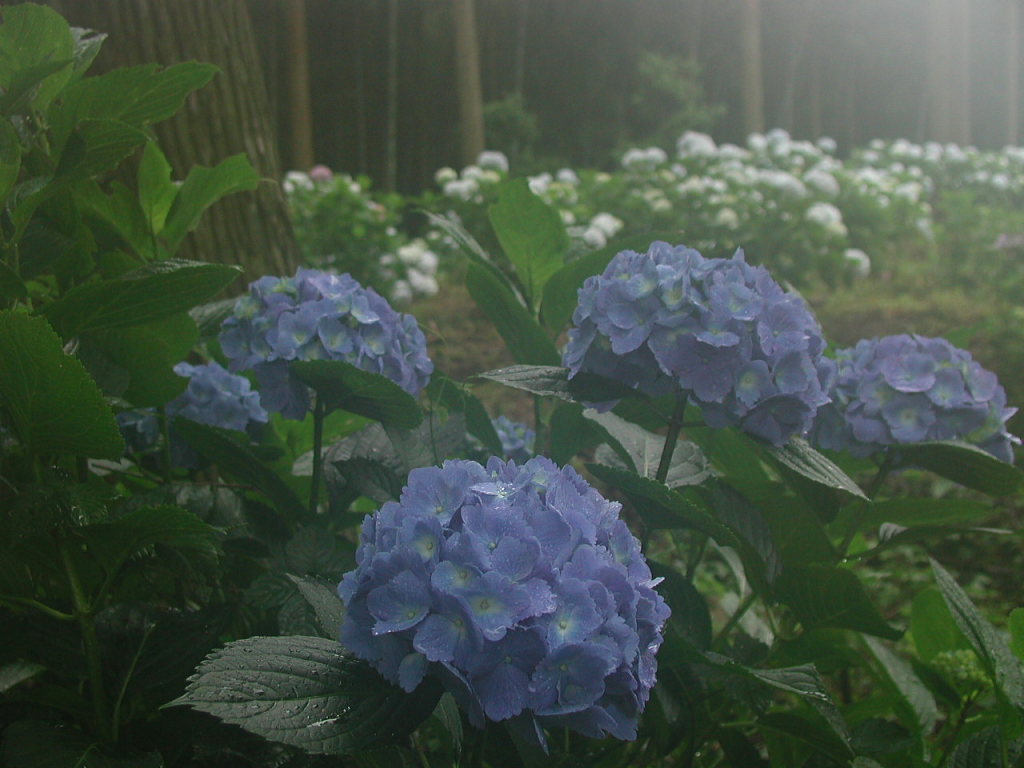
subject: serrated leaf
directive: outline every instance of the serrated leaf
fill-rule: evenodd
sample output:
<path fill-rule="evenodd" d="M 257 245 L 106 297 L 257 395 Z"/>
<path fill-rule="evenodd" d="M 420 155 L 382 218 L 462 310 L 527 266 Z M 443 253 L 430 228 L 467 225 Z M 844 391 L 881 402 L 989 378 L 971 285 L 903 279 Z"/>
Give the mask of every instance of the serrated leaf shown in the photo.
<path fill-rule="evenodd" d="M 938 586 L 955 622 L 966 637 L 1009 703 L 1019 711 L 1024 713 L 1024 668 L 1012 652 L 1005 638 L 984 618 L 964 591 L 947 571 L 935 560 L 930 561 Z"/>
<path fill-rule="evenodd" d="M 288 486 L 275 474 L 267 469 L 251 451 L 239 441 L 244 438 L 239 433 L 208 426 L 179 416 L 175 421 L 175 432 L 184 439 L 198 452 L 217 466 L 218 471 L 261 492 L 273 503 L 279 514 L 290 520 L 299 519 L 305 515 L 305 506 Z"/>
<path fill-rule="evenodd" d="M 8 411 L 17 434 L 26 448 L 36 454 L 80 455 L 96 458 L 118 459 L 124 451 L 124 444 L 112 412 L 105 402 L 98 388 L 78 360 L 64 353 L 60 340 L 44 318 L 6 311 L 0 311 L 0 400 Z"/>
<path fill-rule="evenodd" d="M 602 273 L 617 251 L 604 248 L 584 255 L 559 268 L 550 278 L 544 286 L 541 308 L 541 319 L 550 331 L 559 331 L 569 323 L 578 304 L 578 291 L 587 277 Z"/>
<path fill-rule="evenodd" d="M 23 682 L 32 678 L 47 668 L 44 665 L 28 661 L 14 661 L 0 666 L 0 694 L 4 693 Z"/>
<path fill-rule="evenodd" d="M 138 171 L 138 202 L 153 234 L 163 231 L 168 213 L 178 192 L 178 187 L 173 183 L 171 166 L 155 142 L 151 141 L 146 144 Z"/>
<path fill-rule="evenodd" d="M 64 147 L 53 182 L 68 182 L 92 177 L 115 168 L 138 147 L 146 142 L 147 136 L 143 130 L 116 119 L 102 118 L 90 118 L 79 121 Z"/>
<path fill-rule="evenodd" d="M 649 561 L 652 576 L 663 579 L 657 590 L 667 602 L 672 611 L 669 623 L 691 644 L 698 649 L 704 651 L 710 648 L 712 636 L 712 620 L 706 600 L 687 578 L 673 569 L 654 561 Z"/>
<path fill-rule="evenodd" d="M 28 293 L 27 287 L 20 277 L 4 262 L 0 260 L 0 301 L 9 302 L 27 297 Z"/>
<path fill-rule="evenodd" d="M 909 711 L 916 732 L 923 736 L 930 734 L 939 717 L 939 710 L 933 695 L 917 676 L 909 663 L 896 655 L 884 645 L 870 636 L 864 636 L 865 643 L 881 667 L 886 677 Z"/>
<path fill-rule="evenodd" d="M 627 452 L 632 464 L 631 469 L 644 477 L 655 479 L 666 441 L 664 437 L 648 431 L 611 413 L 601 413 L 592 409 L 583 411 L 584 417 L 600 425 Z M 665 484 L 672 488 L 690 485 L 699 485 L 712 475 L 708 460 L 696 444 L 688 441 L 678 441 L 675 445 Z"/>
<path fill-rule="evenodd" d="M 334 584 L 329 584 L 322 579 L 311 577 L 299 577 L 291 574 L 287 574 L 309 606 L 313 609 L 320 629 L 324 637 L 328 639 L 336 639 L 340 630 L 341 624 L 345 614 L 345 606 L 338 595 Z"/>
<path fill-rule="evenodd" d="M 186 693 L 172 704 L 185 704 L 268 739 L 295 746 L 315 754 L 346 754 L 404 737 L 419 725 L 435 707 L 441 691 L 425 683 L 410 695 L 383 680 L 370 665 L 347 654 L 337 642 L 315 637 L 255 637 L 234 642 L 208 656 L 190 679 Z"/>
<path fill-rule="evenodd" d="M 1006 737 L 1001 734 L 998 727 L 993 726 L 974 733 L 955 746 L 945 765 L 949 768 L 1003 768 L 1014 763 L 1003 763 L 1002 739 Z M 1019 744 L 1016 749 L 1008 749 L 1008 757 L 1014 760 L 1020 751 Z"/>
<path fill-rule="evenodd" d="M 539 306 L 545 284 L 562 267 L 569 240 L 558 212 L 533 193 L 526 177 L 505 181 L 499 188 L 496 202 L 490 206 L 488 213 L 492 226 L 506 256 L 512 264 L 519 279 L 526 290 L 528 305 L 535 309 Z"/>
<path fill-rule="evenodd" d="M 863 512 L 863 527 L 868 528 L 890 523 L 905 527 L 929 527 L 958 526 L 976 524 L 992 517 L 995 511 L 990 503 L 959 498 L 911 498 L 904 497 L 877 501 Z"/>
<path fill-rule="evenodd" d="M 938 653 L 971 648 L 970 644 L 957 625 L 939 589 L 931 586 L 917 593 L 911 603 L 911 623 L 910 628 L 915 648 L 921 659 L 929 663 Z"/>
<path fill-rule="evenodd" d="M 803 438 L 795 437 L 781 447 L 765 446 L 765 450 L 783 466 L 815 484 L 832 491 L 837 491 L 850 498 L 858 498 L 866 501 L 867 497 L 855 482 L 844 473 L 836 464 L 814 449 Z"/>
<path fill-rule="evenodd" d="M 899 446 L 895 466 L 917 466 L 929 470 L 972 489 L 995 496 L 1004 496 L 1013 494 L 1019 486 L 1022 472 L 1013 465 L 1002 461 L 971 444 L 954 441 L 938 441 Z"/>
<path fill-rule="evenodd" d="M 337 360 L 292 361 L 290 371 L 295 377 L 315 390 L 318 397 L 323 398 L 329 410 L 340 409 L 379 421 L 383 424 L 400 428 L 411 429 L 421 423 L 423 415 L 415 399 L 411 395 L 385 376 L 365 371 L 349 363 Z"/>
<path fill-rule="evenodd" d="M 854 756 L 851 747 L 831 729 L 822 726 L 792 712 L 772 712 L 758 718 L 758 723 L 762 728 L 774 731 L 806 744 L 817 752 L 826 756 L 839 765 L 845 765 Z"/>
<path fill-rule="evenodd" d="M 74 63 L 74 70 L 70 82 L 75 82 L 83 76 L 85 72 L 91 65 L 108 35 L 84 28 L 72 27 L 70 29 L 74 41 L 72 58 Z"/>
<path fill-rule="evenodd" d="M 260 181 L 260 175 L 251 164 L 245 154 L 237 154 L 212 167 L 193 166 L 179 188 L 166 218 L 165 225 L 159 234 L 169 251 L 175 253 L 185 236 L 197 226 L 203 213 L 208 207 L 227 195 L 256 188 Z"/>
<path fill-rule="evenodd" d="M 405 474 L 416 468 L 441 464 L 444 459 L 451 456 L 464 445 L 466 428 L 464 416 L 457 412 L 449 415 L 445 421 L 441 422 L 438 413 L 430 413 L 423 423 L 412 430 L 405 430 L 385 425 L 385 429 L 397 456 L 401 461 Z"/>
<path fill-rule="evenodd" d="M 899 639 L 903 633 L 888 624 L 875 607 L 858 577 L 848 569 L 826 565 L 807 565 L 785 568 L 774 584 L 774 593 L 776 598 L 790 607 L 798 620 L 808 629 L 819 627 L 845 628 L 893 640 Z"/>
<path fill-rule="evenodd" d="M 390 500 L 397 500 L 401 493 L 402 481 L 389 466 L 381 462 L 365 458 L 354 458 L 352 459 L 332 462 L 342 481 L 358 495 L 364 496 L 380 504 Z"/>
<path fill-rule="evenodd" d="M 487 412 L 480 400 L 464 387 L 446 376 L 435 371 L 427 388 L 431 399 L 451 411 L 456 411 L 464 414 L 468 431 L 473 435 L 494 455 L 502 455 L 502 448 L 500 439 Z"/>
<path fill-rule="evenodd" d="M 591 374 L 580 374 L 570 380 L 568 368 L 552 365 L 536 365 L 525 364 L 510 366 L 481 373 L 476 377 L 497 382 L 509 387 L 529 392 L 537 395 L 554 397 L 571 402 L 580 402 L 600 400 L 610 400 L 625 397 L 636 396 L 636 392 L 615 381 Z"/>
<path fill-rule="evenodd" d="M 557 366 L 560 361 L 560 357 L 553 343 L 543 329 L 506 284 L 491 272 L 476 263 L 470 263 L 467 268 L 466 279 L 467 290 L 483 313 L 488 317 L 516 360 L 524 364 Z"/>
<path fill-rule="evenodd" d="M 781 563 L 772 531 L 760 509 L 735 489 L 723 483 L 715 482 L 704 492 L 710 507 L 719 521 L 727 526 L 738 538 L 742 546 L 740 553 L 743 558 L 748 577 L 760 576 L 769 584 L 775 581 L 781 570 Z"/>
<path fill-rule="evenodd" d="M 111 522 L 94 524 L 80 529 L 80 533 L 88 544 L 89 553 L 100 563 L 107 573 L 115 572 L 130 558 L 156 544 L 161 544 L 176 548 L 193 550 L 204 558 L 215 559 L 219 556 L 219 535 L 216 530 L 202 521 L 193 513 L 175 506 L 163 505 L 135 510 Z"/>
<path fill-rule="evenodd" d="M 45 112 L 49 104 L 67 83 L 71 76 L 71 65 L 74 53 L 74 40 L 69 26 L 62 16 L 52 9 L 37 4 L 25 3 L 4 8 L 3 22 L 0 26 L 0 92 L 8 94 L 32 90 L 31 102 L 36 111 Z M 45 70 L 27 83 L 19 82 L 19 77 L 31 70 Z"/>
<path fill-rule="evenodd" d="M 230 265 L 173 260 L 164 260 L 144 266 L 117 279 L 94 281 L 75 287 L 44 309 L 44 314 L 65 339 L 84 333 L 146 324 L 185 311 L 216 294 L 240 274 L 240 269 Z"/>

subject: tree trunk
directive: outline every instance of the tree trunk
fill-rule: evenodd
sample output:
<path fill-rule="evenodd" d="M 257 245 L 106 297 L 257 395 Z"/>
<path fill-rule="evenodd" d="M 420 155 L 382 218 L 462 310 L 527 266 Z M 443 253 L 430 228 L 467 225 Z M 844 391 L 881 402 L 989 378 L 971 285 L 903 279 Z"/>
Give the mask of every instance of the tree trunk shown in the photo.
<path fill-rule="evenodd" d="M 290 158 L 292 168 L 308 171 L 315 162 L 311 101 L 310 96 L 306 6 L 305 0 L 287 0 L 287 50 L 289 115 L 290 133 Z"/>
<path fill-rule="evenodd" d="M 481 86 L 479 52 L 474 0 L 452 0 L 456 61 L 456 86 L 458 95 L 461 159 L 464 165 L 473 164 L 485 147 L 482 90 Z"/>
<path fill-rule="evenodd" d="M 293 274 L 299 258 L 283 192 L 277 181 L 281 177 L 276 138 L 252 28 L 243 0 L 48 0 L 73 24 L 109 33 L 93 71 L 98 73 L 112 68 L 154 62 L 165 66 L 188 60 L 211 62 L 222 70 L 209 84 L 191 95 L 176 116 L 155 126 L 156 136 L 178 179 L 183 178 L 194 164 L 212 166 L 235 154 L 244 152 L 261 175 L 274 181 L 261 184 L 257 190 L 232 194 L 208 209 L 199 227 L 189 235 L 178 254 L 182 258 L 237 264 L 244 269 L 245 279 L 252 280 L 264 274 Z"/>
<path fill-rule="evenodd" d="M 749 133 L 759 133 L 765 131 L 762 59 L 761 44 L 761 15 L 760 0 L 741 0 L 740 51 L 742 72 L 741 77 L 741 98 L 744 128 Z"/>
<path fill-rule="evenodd" d="M 970 23 L 969 0 L 932 0 L 929 10 L 928 33 L 928 137 L 936 141 L 969 144 L 971 139 L 970 110 Z"/>
<path fill-rule="evenodd" d="M 1019 136 L 1019 113 L 1020 107 L 1019 92 L 1020 80 L 1019 71 L 1020 63 L 1019 59 L 1020 53 L 1020 0 L 1005 0 L 1006 6 L 1006 17 L 1005 21 L 1007 33 L 1006 54 L 1006 107 L 1005 140 L 1008 145 L 1017 145 Z"/>
<path fill-rule="evenodd" d="M 399 9 L 398 0 L 388 0 L 387 9 L 387 103 L 385 141 L 384 188 L 393 191 L 397 188 L 397 168 L 398 158 L 397 145 L 398 101 L 399 97 L 398 86 L 398 56 L 399 50 L 398 19 Z"/>

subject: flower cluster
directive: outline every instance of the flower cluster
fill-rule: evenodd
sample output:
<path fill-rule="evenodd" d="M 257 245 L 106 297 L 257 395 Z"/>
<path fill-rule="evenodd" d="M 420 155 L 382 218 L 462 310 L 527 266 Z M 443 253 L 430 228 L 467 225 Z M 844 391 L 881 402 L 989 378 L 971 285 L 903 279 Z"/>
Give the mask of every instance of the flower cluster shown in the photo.
<path fill-rule="evenodd" d="M 535 432 L 522 422 L 515 422 L 502 415 L 492 419 L 492 424 L 500 440 L 504 457 L 517 462 L 524 462 L 534 455 L 534 448 Z"/>
<path fill-rule="evenodd" d="M 310 407 L 309 389 L 290 375 L 289 362 L 323 359 L 344 361 L 371 372 L 384 375 L 413 395 L 425 386 L 434 368 L 426 352 L 426 339 L 412 315 L 398 313 L 372 289 L 366 289 L 347 274 L 340 275 L 300 268 L 293 278 L 264 277 L 250 284 L 249 294 L 240 298 L 221 328 L 220 343 L 233 371 L 253 370 L 259 382 L 264 407 L 290 418 L 302 418 Z"/>
<path fill-rule="evenodd" d="M 1017 410 L 1006 407 L 1006 396 L 995 375 L 973 360 L 969 352 L 955 347 L 944 339 L 905 335 L 898 335 L 859 341 L 854 347 L 836 352 L 838 370 L 831 396 L 832 404 L 820 410 L 812 436 L 819 446 L 866 456 L 892 445 L 935 440 L 960 440 L 972 443 L 1007 462 L 1013 461 L 1011 445 L 1019 440 L 1007 432 L 1006 422 Z"/>
<path fill-rule="evenodd" d="M 348 607 L 340 641 L 356 655 L 371 662 L 389 680 L 412 692 L 428 673 L 440 678 L 475 725 L 482 726 L 485 718 L 498 722 L 527 712 L 544 726 L 566 726 L 589 736 L 632 739 L 656 675 L 656 654 L 670 610 L 658 593 L 638 543 L 618 516 L 619 504 L 605 500 L 570 467 L 561 468 L 539 456 L 521 465 L 492 458 L 485 467 L 465 459 L 412 471 L 399 502 L 389 502 L 363 523 L 356 569 L 344 575 L 338 591 Z"/>
<path fill-rule="evenodd" d="M 653 397 L 668 394 L 680 388 L 701 407 L 705 421 L 712 426 L 735 425 L 776 445 L 809 429 L 818 408 L 826 402 L 833 369 L 822 353 L 825 345 L 819 325 L 801 298 L 784 292 L 764 268 L 747 265 L 740 251 L 730 259 L 707 259 L 695 250 L 655 241 L 646 253 L 625 251 L 615 255 L 602 275 L 589 277 L 581 288 L 563 361 L 573 377 L 583 370 L 616 379 Z"/>

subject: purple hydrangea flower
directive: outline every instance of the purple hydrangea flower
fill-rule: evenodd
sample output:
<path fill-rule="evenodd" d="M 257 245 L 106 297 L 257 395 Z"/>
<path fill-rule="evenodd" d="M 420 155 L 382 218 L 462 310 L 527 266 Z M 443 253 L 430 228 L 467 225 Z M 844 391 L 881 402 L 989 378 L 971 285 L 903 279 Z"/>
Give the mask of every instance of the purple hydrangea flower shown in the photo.
<path fill-rule="evenodd" d="M 266 408 L 300 420 L 310 408 L 310 390 L 290 375 L 289 362 L 322 359 L 346 361 L 362 369 L 388 377 L 410 394 L 416 395 L 427 383 L 434 367 L 426 352 L 426 339 L 412 315 L 399 314 L 378 293 L 361 285 L 348 274 L 339 275 L 301 268 L 293 278 L 264 277 L 250 284 L 250 293 L 240 298 L 221 328 L 220 343 L 233 371 L 254 370 Z"/>
<path fill-rule="evenodd" d="M 712 426 L 735 425 L 776 445 L 810 429 L 817 409 L 828 401 L 827 393 L 833 373 L 831 361 L 821 356 L 826 344 L 817 321 L 800 297 L 784 292 L 763 267 L 748 266 L 740 250 L 730 259 L 707 259 L 694 249 L 655 241 L 645 254 L 626 250 L 616 255 L 602 274 L 588 278 L 581 288 L 563 360 L 572 377 L 583 371 L 614 378 L 650 396 L 662 396 L 680 388 L 701 407 L 705 421 Z"/>
<path fill-rule="evenodd" d="M 466 459 L 414 470 L 398 502 L 389 502 L 364 520 L 355 569 L 345 575 L 338 589 L 348 608 L 340 640 L 354 654 L 372 663 L 383 676 L 411 692 L 430 673 L 439 678 L 477 726 L 526 714 L 542 725 L 566 726 L 592 737 L 636 738 L 637 722 L 655 681 L 656 655 L 669 612 L 637 542 L 618 515 L 620 504 L 605 500 L 570 467 L 560 468 L 547 458 L 535 457 L 521 465 L 492 458 L 485 467 Z"/>
<path fill-rule="evenodd" d="M 524 423 L 512 421 L 502 414 L 492 420 L 492 424 L 500 440 L 504 457 L 517 462 L 524 462 L 534 455 L 534 448 L 535 432 Z"/>
<path fill-rule="evenodd" d="M 897 335 L 860 341 L 853 347 L 836 352 L 837 374 L 831 394 L 832 403 L 819 411 L 812 434 L 814 442 L 822 448 L 848 451 L 855 455 L 866 456 L 892 445 L 937 440 L 960 440 L 974 444 L 1004 461 L 1013 462 L 1012 445 L 1021 441 L 1007 432 L 1006 422 L 1017 410 L 1006 406 L 1006 396 L 995 375 L 974 361 L 970 353 L 955 347 L 944 339 L 909 335 Z"/>

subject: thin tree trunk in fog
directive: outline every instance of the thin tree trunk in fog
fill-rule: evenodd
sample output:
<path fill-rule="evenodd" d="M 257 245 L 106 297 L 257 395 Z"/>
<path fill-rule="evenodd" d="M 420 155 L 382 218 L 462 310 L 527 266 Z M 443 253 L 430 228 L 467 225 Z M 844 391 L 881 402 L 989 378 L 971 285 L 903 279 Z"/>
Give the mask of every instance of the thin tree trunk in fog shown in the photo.
<path fill-rule="evenodd" d="M 744 128 L 748 133 L 763 132 L 765 128 L 761 42 L 761 13 L 760 0 L 741 0 L 740 54 L 741 58 L 741 98 Z"/>
<path fill-rule="evenodd" d="M 777 125 L 792 133 L 795 129 L 795 104 L 798 78 L 804 67 L 806 49 L 811 38 L 811 30 L 817 10 L 817 0 L 802 0 L 797 10 L 798 17 L 796 22 L 795 39 L 791 41 L 790 51 L 786 71 L 786 78 L 782 96 L 778 110 Z"/>
<path fill-rule="evenodd" d="M 394 191 L 397 186 L 397 130 L 398 108 L 398 0 L 388 0 L 387 11 L 387 110 L 385 143 L 384 188 Z"/>
<path fill-rule="evenodd" d="M 1020 105 L 1019 94 L 1020 78 L 1019 74 L 1020 38 L 1019 28 L 1020 20 L 1020 13 L 1019 0 L 1006 0 L 1006 18 L 1005 23 L 1007 32 L 1006 55 L 1006 72 L 1007 76 L 1006 95 L 1006 107 L 1005 140 L 1008 145 L 1017 145 L 1019 136 L 1019 115 Z"/>
<path fill-rule="evenodd" d="M 455 39 L 456 83 L 458 98 L 461 159 L 464 165 L 472 164 L 484 148 L 485 140 L 484 136 L 483 105 L 475 9 L 473 0 L 452 0 L 452 5 Z"/>
<path fill-rule="evenodd" d="M 365 75 L 363 60 L 363 47 L 362 42 L 364 38 L 361 5 L 357 3 L 353 8 L 352 21 L 354 29 L 353 39 L 355 43 L 352 47 L 354 63 L 355 127 L 356 133 L 357 159 L 357 168 L 360 173 L 366 173 L 368 165 L 368 150 L 367 145 Z"/>
<path fill-rule="evenodd" d="M 300 170 L 309 170 L 315 162 L 311 101 L 310 96 L 306 6 L 304 0 L 287 0 L 288 68 L 288 87 L 290 138 L 290 159 L 293 167 Z"/>
<path fill-rule="evenodd" d="M 529 11 L 529 0 L 518 0 L 518 8 L 515 51 L 513 79 L 513 92 L 522 95 L 524 87 L 525 65 L 527 45 L 527 38 Z"/>
<path fill-rule="evenodd" d="M 685 42 L 685 56 L 695 62 L 700 62 L 700 48 L 703 16 L 705 0 L 693 0 L 685 5 L 685 21 L 686 27 L 684 36 Z"/>
<path fill-rule="evenodd" d="M 183 178 L 194 164 L 212 166 L 237 153 L 245 152 L 262 177 L 279 180 L 281 175 L 276 138 L 251 23 L 244 0 L 62 0 L 49 1 L 73 24 L 110 33 L 92 72 L 97 73 L 117 67 L 153 62 L 168 65 L 192 59 L 216 64 L 222 71 L 207 85 L 190 96 L 180 113 L 153 128 L 177 178 Z M 282 189 L 277 183 L 263 183 L 255 191 L 232 194 L 209 208 L 198 228 L 187 237 L 179 253 L 179 257 L 241 265 L 250 280 L 265 274 L 293 274 L 299 258 Z"/>
<path fill-rule="evenodd" d="M 971 140 L 970 109 L 970 23 L 969 0 L 932 0 L 929 10 L 928 31 L 928 138 L 943 142 L 969 144 Z"/>

